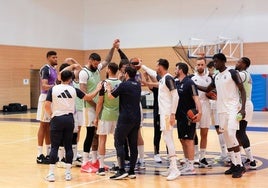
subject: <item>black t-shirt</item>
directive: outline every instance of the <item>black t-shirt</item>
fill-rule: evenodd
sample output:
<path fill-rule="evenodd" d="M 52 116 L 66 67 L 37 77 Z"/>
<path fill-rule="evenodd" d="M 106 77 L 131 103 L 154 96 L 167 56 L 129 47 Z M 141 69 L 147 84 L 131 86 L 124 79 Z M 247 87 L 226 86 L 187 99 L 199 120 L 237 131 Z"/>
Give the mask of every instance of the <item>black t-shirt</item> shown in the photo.
<path fill-rule="evenodd" d="M 176 85 L 179 96 L 179 102 L 177 110 L 176 115 L 177 120 L 185 119 L 186 117 L 187 112 L 189 109 L 196 108 L 194 100 L 193 101 L 193 96 L 198 96 L 198 92 L 197 87 L 193 81 L 190 77 L 185 77 L 182 81 L 176 80 Z"/>

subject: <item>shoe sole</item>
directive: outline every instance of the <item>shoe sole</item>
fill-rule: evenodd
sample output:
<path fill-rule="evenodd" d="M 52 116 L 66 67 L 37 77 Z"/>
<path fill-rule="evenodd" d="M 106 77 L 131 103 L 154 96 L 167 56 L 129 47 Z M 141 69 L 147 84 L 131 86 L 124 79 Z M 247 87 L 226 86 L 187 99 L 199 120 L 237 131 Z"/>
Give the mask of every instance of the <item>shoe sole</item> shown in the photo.
<path fill-rule="evenodd" d="M 177 179 L 181 174 L 182 173 L 177 173 L 176 175 L 172 177 L 167 177 L 167 179 L 166 177 L 167 181 L 171 181 Z"/>
<path fill-rule="evenodd" d="M 115 178 L 111 178 L 114 180 L 118 180 L 126 178 L 128 175 L 127 173 L 123 174 L 120 176 Z"/>
<path fill-rule="evenodd" d="M 136 175 L 128 175 L 128 178 L 132 179 L 136 179 Z"/>

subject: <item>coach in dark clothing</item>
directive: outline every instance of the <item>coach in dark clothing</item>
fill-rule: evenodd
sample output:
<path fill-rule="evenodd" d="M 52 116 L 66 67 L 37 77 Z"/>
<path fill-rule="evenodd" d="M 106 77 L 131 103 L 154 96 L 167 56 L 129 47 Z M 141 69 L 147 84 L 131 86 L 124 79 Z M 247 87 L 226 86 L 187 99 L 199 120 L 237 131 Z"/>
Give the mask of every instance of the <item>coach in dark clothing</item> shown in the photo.
<path fill-rule="evenodd" d="M 138 153 L 137 148 L 137 143 L 138 131 L 140 127 L 141 116 L 140 109 L 140 105 L 141 87 L 140 83 L 135 80 L 136 72 L 137 72 L 135 68 L 128 65 L 125 70 L 126 81 L 121 83 L 120 85 L 111 92 L 110 84 L 107 84 L 107 90 L 109 98 L 114 98 L 119 96 L 119 115 L 114 137 L 118 163 L 119 167 L 119 171 L 113 176 L 109 178 L 114 179 L 121 179 L 125 177 L 129 176 L 129 178 L 136 178 L 134 171 Z M 129 139 L 128 140 L 130 151 L 130 168 L 128 172 L 126 172 L 124 167 L 125 165 L 125 154 L 124 149 L 125 139 Z"/>

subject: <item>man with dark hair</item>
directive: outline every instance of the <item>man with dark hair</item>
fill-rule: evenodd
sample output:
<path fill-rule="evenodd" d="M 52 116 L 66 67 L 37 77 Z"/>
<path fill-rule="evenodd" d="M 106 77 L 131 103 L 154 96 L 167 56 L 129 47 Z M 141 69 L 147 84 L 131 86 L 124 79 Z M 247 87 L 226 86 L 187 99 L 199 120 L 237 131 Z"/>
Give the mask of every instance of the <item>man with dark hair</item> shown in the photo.
<path fill-rule="evenodd" d="M 242 147 L 243 147 L 246 154 L 247 159 L 244 163 L 249 166 L 249 169 L 256 169 L 256 161 L 255 161 L 251 151 L 250 142 L 248 137 L 246 133 L 246 129 L 248 124 L 252 119 L 253 111 L 253 104 L 251 100 L 252 86 L 252 80 L 250 74 L 247 70 L 250 65 L 250 59 L 246 57 L 241 57 L 243 58 L 239 59 L 236 65 L 235 69 L 238 70 L 244 86 L 246 94 L 246 104 L 245 108 L 246 110 L 246 114 L 245 118 L 240 121 L 239 124 L 239 130 L 237 130 L 236 135 L 239 142 Z"/>
<path fill-rule="evenodd" d="M 99 162 L 97 159 L 98 141 L 98 137 L 96 133 L 96 128 L 93 122 L 95 118 L 95 110 L 96 104 L 98 100 L 98 95 L 93 100 L 88 102 L 84 102 L 84 125 L 87 125 L 86 137 L 84 141 L 83 152 L 83 163 L 81 167 L 81 171 L 88 172 L 96 172 L 99 167 Z M 87 65 L 80 71 L 79 76 L 79 80 L 80 88 L 83 92 L 88 93 L 92 92 L 96 87 L 97 84 L 100 80 L 100 71 L 104 69 L 112 59 L 116 43 L 119 41 L 115 40 L 112 47 L 109 52 L 105 60 L 101 62 L 100 56 L 96 53 L 90 54 L 89 59 Z M 92 161 L 89 161 L 89 153 L 92 146 Z"/>
<path fill-rule="evenodd" d="M 61 84 L 55 86 L 48 91 L 46 99 L 44 106 L 46 111 L 52 118 L 50 123 L 51 145 L 49 172 L 46 180 L 51 182 L 55 181 L 55 177 L 54 173 L 55 165 L 58 159 L 58 150 L 62 141 L 66 152 L 66 165 L 65 180 L 69 182 L 72 178 L 71 173 L 71 166 L 73 159 L 72 141 L 74 125 L 74 119 L 73 115 L 75 110 L 75 101 L 76 97 L 86 100 L 92 100 L 97 94 L 101 88 L 101 83 L 99 83 L 95 90 L 89 94 L 85 94 L 80 90 L 69 85 L 72 81 L 73 75 L 72 71 L 66 70 L 61 72 Z"/>
<path fill-rule="evenodd" d="M 198 89 L 208 92 L 215 88 L 216 88 L 217 92 L 217 112 L 219 116 L 219 123 L 220 129 L 224 130 L 224 136 L 227 146 L 228 151 L 230 155 L 232 163 L 230 169 L 226 170 L 224 174 L 232 174 L 233 178 L 241 178 L 244 171 L 244 168 L 242 162 L 240 150 L 239 143 L 236 137 L 236 132 L 239 128 L 239 122 L 237 118 L 245 118 L 245 111 L 246 93 L 240 76 L 238 72 L 233 69 L 227 68 L 225 64 L 226 62 L 226 58 L 224 54 L 218 53 L 213 56 L 215 67 L 219 72 L 215 77 L 215 81 L 206 88 L 204 87 L 198 86 Z"/>
<path fill-rule="evenodd" d="M 36 119 L 40 121 L 40 123 L 37 136 L 38 140 L 37 157 L 36 162 L 39 164 L 49 164 L 49 155 L 51 147 L 50 143 L 50 139 L 49 124 L 51 117 L 45 112 L 44 105 L 48 90 L 53 87 L 56 83 L 57 77 L 57 71 L 55 67 L 57 64 L 57 53 L 54 51 L 48 51 L 46 55 L 48 63 L 43 66 L 40 70 L 41 86 L 41 93 L 39 97 L 38 102 L 37 114 Z M 44 156 L 43 151 L 43 143 L 45 139 L 46 146 L 47 148 L 46 157 Z"/>
<path fill-rule="evenodd" d="M 135 80 L 137 70 L 130 66 L 126 66 L 125 71 L 126 81 L 121 83 L 119 86 L 112 90 L 112 86 L 111 86 L 110 82 L 107 82 L 107 89 L 108 97 L 111 99 L 119 97 L 119 115 L 115 131 L 114 142 L 117 154 L 117 158 L 119 169 L 115 175 L 110 177 L 110 179 L 118 180 L 128 176 L 130 178 L 136 178 L 134 170 L 137 159 L 138 152 L 137 147 L 138 131 L 140 127 L 141 116 L 140 109 L 140 105 L 141 87 L 140 83 Z M 130 167 L 128 173 L 125 170 L 125 156 L 124 145 L 127 138 L 130 150 Z"/>
<path fill-rule="evenodd" d="M 194 140 L 196 129 L 196 122 L 199 122 L 201 118 L 202 110 L 198 95 L 198 92 L 195 84 L 191 78 L 187 76 L 188 72 L 188 68 L 187 64 L 183 63 L 177 63 L 175 71 L 176 79 L 175 78 L 177 90 L 180 98 L 176 114 L 177 124 L 178 137 L 182 145 L 185 158 L 185 164 L 182 170 L 181 169 L 181 174 L 196 174 L 194 167 Z M 187 115 L 187 112 L 192 109 L 196 109 L 198 113 L 190 121 Z"/>

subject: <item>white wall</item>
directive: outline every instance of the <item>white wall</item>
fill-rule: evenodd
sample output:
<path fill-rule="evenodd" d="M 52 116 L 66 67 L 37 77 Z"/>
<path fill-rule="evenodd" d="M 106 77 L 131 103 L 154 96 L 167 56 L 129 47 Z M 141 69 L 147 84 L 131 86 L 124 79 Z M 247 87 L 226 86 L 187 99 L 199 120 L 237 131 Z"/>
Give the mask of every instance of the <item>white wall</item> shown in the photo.
<path fill-rule="evenodd" d="M 83 49 L 84 41 L 83 37 L 84 27 L 84 0 L 0 0 L 0 44 L 43 47 L 76 49 Z"/>
<path fill-rule="evenodd" d="M 208 0 L 204 1 L 188 0 L 76 0 L 0 0 L 0 44 L 31 46 L 44 47 L 78 49 L 105 49 L 110 47 L 112 42 L 116 38 L 120 38 L 122 47 L 127 48 L 144 47 L 171 46 L 176 45 L 180 39 L 184 44 L 188 45 L 190 37 L 213 40 L 220 36 L 233 38 L 240 37 L 246 42 L 263 42 L 268 41 L 268 0 Z"/>

